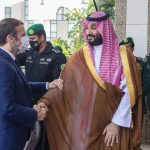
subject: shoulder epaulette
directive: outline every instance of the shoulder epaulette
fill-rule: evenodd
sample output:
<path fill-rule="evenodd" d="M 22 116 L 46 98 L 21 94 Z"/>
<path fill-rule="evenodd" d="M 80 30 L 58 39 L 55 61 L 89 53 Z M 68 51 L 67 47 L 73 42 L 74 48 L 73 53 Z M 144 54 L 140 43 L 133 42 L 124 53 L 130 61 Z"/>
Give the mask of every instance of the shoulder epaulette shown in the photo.
<path fill-rule="evenodd" d="M 53 48 L 52 51 L 54 51 L 56 53 L 60 53 L 60 51 Z"/>

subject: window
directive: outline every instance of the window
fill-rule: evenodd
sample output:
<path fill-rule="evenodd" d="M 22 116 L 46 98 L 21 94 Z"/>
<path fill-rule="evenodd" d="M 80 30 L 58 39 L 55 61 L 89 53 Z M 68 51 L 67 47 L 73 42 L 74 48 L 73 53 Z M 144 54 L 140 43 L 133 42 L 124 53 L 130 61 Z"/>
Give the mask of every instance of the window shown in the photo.
<path fill-rule="evenodd" d="M 28 26 L 30 26 L 34 24 L 34 20 L 28 20 Z"/>
<path fill-rule="evenodd" d="M 51 32 L 56 32 L 56 23 L 53 23 L 52 21 L 51 26 Z"/>
<path fill-rule="evenodd" d="M 44 0 L 41 0 L 41 3 L 39 4 L 44 5 Z"/>
<path fill-rule="evenodd" d="M 46 41 L 50 41 L 51 40 L 50 37 L 46 37 Z"/>
<path fill-rule="evenodd" d="M 89 0 L 82 0 L 82 4 L 87 4 Z"/>
<path fill-rule="evenodd" d="M 65 16 L 67 9 L 68 8 L 61 7 L 59 9 L 58 7 L 57 14 L 57 20 L 66 20 L 66 16 Z"/>
<path fill-rule="evenodd" d="M 68 23 L 69 23 L 68 31 L 70 32 L 74 26 L 75 24 L 75 22 L 70 20 Z"/>
<path fill-rule="evenodd" d="M 5 18 L 10 18 L 11 16 L 11 7 L 5 7 Z"/>
<path fill-rule="evenodd" d="M 51 38 L 56 38 L 56 33 L 52 32 L 54 33 L 51 33 Z"/>
<path fill-rule="evenodd" d="M 51 41 L 52 39 L 57 37 L 57 21 L 55 20 L 50 20 L 50 37 Z"/>
<path fill-rule="evenodd" d="M 28 10 L 29 4 L 29 0 L 24 0 L 24 19 L 27 20 L 28 20 Z"/>

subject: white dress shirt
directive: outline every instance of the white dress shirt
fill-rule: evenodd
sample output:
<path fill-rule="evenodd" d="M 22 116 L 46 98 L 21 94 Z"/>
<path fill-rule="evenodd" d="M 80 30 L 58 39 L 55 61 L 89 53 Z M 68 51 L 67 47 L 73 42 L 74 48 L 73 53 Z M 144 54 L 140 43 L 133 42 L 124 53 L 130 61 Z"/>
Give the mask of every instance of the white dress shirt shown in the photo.
<path fill-rule="evenodd" d="M 7 50 L 6 50 L 2 48 L 0 49 L 4 50 L 7 54 L 8 52 L 8 56 L 9 54 L 11 58 L 15 61 L 16 58 L 15 57 L 12 53 Z"/>
<path fill-rule="evenodd" d="M 123 74 L 120 84 L 120 88 L 124 93 L 124 94 L 121 99 L 121 101 L 116 112 L 115 113 L 112 119 L 112 122 L 120 126 L 127 127 L 129 128 L 131 125 L 131 111 L 130 98 L 128 93 L 128 89 L 126 83 L 126 81 L 124 76 Z"/>
<path fill-rule="evenodd" d="M 126 80 L 124 76 L 122 76 L 121 79 L 120 84 L 120 88 L 124 93 L 124 94 L 121 99 L 121 101 L 112 119 L 112 122 L 118 125 L 123 127 L 127 127 L 129 128 L 131 124 L 131 111 L 130 98 L 128 93 L 128 89 L 126 84 Z M 100 70 L 99 71 L 100 67 L 100 62 L 102 49 L 102 45 L 98 45 L 100 46 L 96 46 L 92 47 L 94 48 L 94 53 L 95 67 L 98 74 L 99 74 Z"/>

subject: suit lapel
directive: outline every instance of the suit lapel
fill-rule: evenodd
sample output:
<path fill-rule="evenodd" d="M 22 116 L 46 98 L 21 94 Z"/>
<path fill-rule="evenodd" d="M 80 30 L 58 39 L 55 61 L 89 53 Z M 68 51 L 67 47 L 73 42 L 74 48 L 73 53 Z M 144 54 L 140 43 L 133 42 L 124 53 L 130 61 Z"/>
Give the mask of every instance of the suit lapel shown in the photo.
<path fill-rule="evenodd" d="M 15 61 L 11 60 L 13 65 L 15 69 L 23 80 L 27 86 L 28 88 L 29 86 L 28 81 L 27 80 L 21 69 L 16 63 Z"/>
<path fill-rule="evenodd" d="M 17 71 L 18 75 L 21 77 L 25 84 L 28 88 L 31 93 L 31 89 L 26 78 L 21 69 L 17 64 L 9 55 L 10 54 L 8 54 L 3 50 L 0 49 L 0 55 L 2 55 L 4 59 L 5 58 L 8 62 L 9 60 L 9 62 L 13 68 Z"/>

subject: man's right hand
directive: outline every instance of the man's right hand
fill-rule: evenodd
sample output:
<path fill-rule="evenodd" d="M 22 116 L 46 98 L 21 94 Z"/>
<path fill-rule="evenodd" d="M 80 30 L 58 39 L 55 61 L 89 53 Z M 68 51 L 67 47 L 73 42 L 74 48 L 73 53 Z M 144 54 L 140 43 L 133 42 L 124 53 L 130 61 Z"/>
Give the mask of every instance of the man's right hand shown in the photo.
<path fill-rule="evenodd" d="M 117 144 L 119 140 L 119 133 L 120 127 L 112 122 L 108 124 L 105 128 L 103 132 L 104 135 L 105 133 L 105 138 L 104 143 L 108 146 L 114 146 L 112 145 L 116 142 Z"/>
<path fill-rule="evenodd" d="M 44 120 L 46 117 L 46 116 L 48 109 L 46 105 L 42 102 L 38 103 L 38 104 L 33 106 L 33 110 L 34 108 L 37 112 L 37 120 L 40 121 Z"/>

